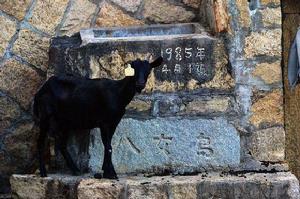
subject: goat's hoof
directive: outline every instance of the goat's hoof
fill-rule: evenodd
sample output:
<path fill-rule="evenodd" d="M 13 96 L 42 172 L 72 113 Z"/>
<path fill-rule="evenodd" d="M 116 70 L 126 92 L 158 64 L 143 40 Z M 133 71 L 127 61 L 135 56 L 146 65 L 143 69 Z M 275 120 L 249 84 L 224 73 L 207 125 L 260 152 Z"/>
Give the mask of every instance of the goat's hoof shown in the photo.
<path fill-rule="evenodd" d="M 103 178 L 110 179 L 118 179 L 117 175 L 115 174 L 108 174 L 104 173 L 103 176 Z"/>
<path fill-rule="evenodd" d="M 94 176 L 94 178 L 98 179 L 102 179 L 102 174 L 100 173 L 95 173 Z"/>

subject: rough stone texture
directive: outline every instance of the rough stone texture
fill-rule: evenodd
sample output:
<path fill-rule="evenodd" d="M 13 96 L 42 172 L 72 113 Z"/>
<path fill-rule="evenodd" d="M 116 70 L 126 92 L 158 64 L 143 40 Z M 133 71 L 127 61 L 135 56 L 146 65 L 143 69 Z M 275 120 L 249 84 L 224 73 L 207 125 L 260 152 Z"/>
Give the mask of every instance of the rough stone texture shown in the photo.
<path fill-rule="evenodd" d="M 96 9 L 96 5 L 92 3 L 88 0 L 75 0 L 71 6 L 70 10 L 62 27 L 60 30 L 62 34 L 71 35 L 79 31 L 84 28 L 89 28 L 91 23 L 92 19 L 94 16 Z"/>
<path fill-rule="evenodd" d="M 262 22 L 265 27 L 271 26 L 274 25 L 281 25 L 281 18 L 282 20 L 281 12 L 281 8 L 279 7 L 277 8 L 267 8 L 261 11 L 262 18 Z"/>
<path fill-rule="evenodd" d="M 271 5 L 279 6 L 281 1 L 279 0 L 261 0 L 260 2 L 262 6 Z"/>
<path fill-rule="evenodd" d="M 88 179 L 86 180 L 82 180 L 79 185 L 78 188 L 78 199 L 88 199 L 86 198 L 92 199 L 96 199 L 100 198 L 111 199 L 123 198 L 122 196 L 126 195 L 125 194 L 125 189 L 124 185 L 116 181 L 109 180 L 103 179 L 104 180 L 92 179 Z"/>
<path fill-rule="evenodd" d="M 33 96 L 41 84 L 43 79 L 36 71 L 27 66 L 22 64 L 15 60 L 9 58 L 3 65 L 0 69 L 0 88 L 14 98 L 20 103 L 23 108 L 28 109 L 32 100 Z"/>
<path fill-rule="evenodd" d="M 236 3 L 239 13 L 239 16 L 238 17 L 240 22 L 243 27 L 248 27 L 246 28 L 250 27 L 251 21 L 249 6 L 249 1 L 247 0 L 237 0 Z"/>
<path fill-rule="evenodd" d="M 245 49 L 244 49 L 246 58 L 250 58 L 256 56 L 264 55 L 271 56 L 281 56 L 281 49 L 282 51 L 281 44 L 281 39 L 282 33 L 281 29 L 275 29 L 273 30 L 264 30 L 260 32 L 252 32 L 250 36 L 246 37 L 245 42 Z"/>
<path fill-rule="evenodd" d="M 188 114 L 199 113 L 206 114 L 220 112 L 224 112 L 229 109 L 230 103 L 230 98 L 226 97 L 224 98 L 213 98 L 206 101 L 206 100 L 201 99 L 192 101 L 186 105 L 185 112 L 190 113 Z"/>
<path fill-rule="evenodd" d="M 267 84 L 283 83 L 282 82 L 282 73 L 281 62 L 279 61 L 272 63 L 265 63 L 257 64 L 255 69 L 252 73 L 253 76 L 256 77 L 260 78 L 262 80 Z"/>
<path fill-rule="evenodd" d="M 15 172 L 22 172 L 26 171 L 29 172 L 32 168 L 36 166 L 36 142 L 32 141 L 37 139 L 37 129 L 34 128 L 33 122 L 22 121 L 23 122 L 12 128 L 7 131 L 11 132 L 3 138 L 3 143 L 5 147 L 6 158 L 9 162 L 15 165 L 8 165 L 1 167 L 1 174 L 9 175 Z"/>
<path fill-rule="evenodd" d="M 154 198 L 161 199 L 168 199 L 168 187 L 166 186 L 166 182 L 161 178 L 154 178 L 152 182 L 152 180 L 142 180 L 130 179 L 126 182 L 128 191 L 128 199 L 137 199 L 141 198 L 150 199 Z M 143 186 L 139 185 L 143 184 Z"/>
<path fill-rule="evenodd" d="M 29 175 L 12 175 L 11 180 L 13 191 L 13 196 L 18 197 L 31 199 L 36 198 L 67 198 L 60 195 L 63 190 L 67 193 L 71 193 L 68 189 L 63 189 L 60 187 L 75 187 L 75 193 L 72 198 L 98 198 L 113 199 L 117 198 L 132 199 L 137 199 L 141 198 L 150 199 L 165 199 L 169 198 L 180 199 L 191 199 L 198 198 L 203 199 L 216 198 L 233 199 L 231 198 L 264 199 L 299 199 L 299 183 L 295 176 L 288 172 L 279 172 L 277 173 L 248 173 L 240 175 L 232 175 L 216 173 L 212 173 L 192 176 L 166 176 L 146 178 L 142 177 L 121 177 L 118 181 L 110 180 L 80 179 L 74 180 L 74 177 L 62 176 L 53 176 L 43 179 Z M 74 185 L 74 181 L 79 182 L 78 189 Z"/>
<path fill-rule="evenodd" d="M 119 26 L 117 27 L 127 26 L 142 25 L 143 23 L 143 21 L 138 20 L 128 15 L 121 10 L 115 7 L 108 3 L 105 3 L 102 7 L 98 17 L 96 21 L 96 26 L 103 27 L 110 27 Z"/>
<path fill-rule="evenodd" d="M 219 53 L 215 53 L 216 65 L 215 74 L 213 79 L 212 80 L 201 85 L 199 86 L 203 88 L 218 89 L 229 89 L 234 87 L 235 85 L 235 81 L 229 71 L 228 64 L 228 56 L 225 49 L 224 45 L 221 43 L 219 43 L 216 48 L 215 51 Z M 190 82 L 192 86 L 195 83 L 191 82 Z"/>
<path fill-rule="evenodd" d="M 6 134 L 1 137 L 0 162 L 0 192 L 7 192 L 9 189 L 9 178 L 11 174 L 16 173 L 23 173 L 35 171 L 33 170 L 37 168 L 36 149 L 36 142 L 33 142 L 33 140 L 37 140 L 37 131 L 33 127 L 33 123 L 28 121 L 19 121 L 18 124 L 12 127 L 5 131 Z"/>
<path fill-rule="evenodd" d="M 225 1 L 221 0 L 218 0 L 214 1 L 214 10 L 216 29 L 215 31 L 218 32 L 227 32 L 229 29 L 229 19 L 227 7 Z"/>
<path fill-rule="evenodd" d="M 240 148 L 240 142 L 238 133 L 233 126 L 229 124 L 226 120 L 220 118 L 213 120 L 198 119 L 194 120 L 174 118 L 159 118 L 143 121 L 131 119 L 123 119 L 118 126 L 114 136 L 112 144 L 114 149 L 112 158 L 117 172 L 122 173 L 151 172 L 159 172 L 165 169 L 175 172 L 194 171 L 201 170 L 201 168 L 224 167 L 239 164 Z M 99 132 L 94 129 L 90 147 L 90 166 L 93 171 L 99 172 L 102 160 L 103 148 Z M 231 147 L 227 147 L 229 144 Z"/>
<path fill-rule="evenodd" d="M 270 128 L 254 132 L 251 139 L 252 139 L 251 144 L 251 155 L 256 159 L 260 161 L 273 162 L 279 162 L 284 161 L 285 154 L 285 132 L 283 128 L 281 127 L 273 127 L 275 128 Z"/>
<path fill-rule="evenodd" d="M 132 101 L 128 104 L 126 108 L 127 112 L 125 113 L 130 114 L 130 112 L 134 112 L 136 115 L 136 112 L 140 112 L 139 113 L 143 112 L 147 115 L 149 115 L 151 110 L 151 102 L 147 101 L 138 100 L 134 100 Z"/>
<path fill-rule="evenodd" d="M 16 41 L 13 47 L 13 51 L 18 55 L 23 57 L 26 61 L 45 71 L 48 67 L 48 60 L 49 38 L 42 36 L 27 29 L 22 29 L 19 33 L 18 39 Z"/>
<path fill-rule="evenodd" d="M 66 199 L 77 198 L 77 187 L 79 183 L 84 177 L 65 176 L 57 175 L 50 175 L 50 177 L 42 178 L 38 177 L 34 175 L 13 175 L 10 179 L 11 187 L 12 185 L 13 198 L 41 199 L 54 199 L 52 198 Z"/>
<path fill-rule="evenodd" d="M 12 15 L 18 19 L 18 20 L 22 20 L 24 18 L 26 11 L 28 8 L 31 2 L 31 0 L 21 0 L 23 1 L 17 0 L 1 0 L 0 3 L 0 10 L 1 10 L 11 15 Z"/>
<path fill-rule="evenodd" d="M 283 43 L 284 75 L 284 90 L 285 95 L 284 97 L 285 101 L 284 105 L 285 111 L 285 117 L 286 139 L 286 158 L 289 164 L 289 167 L 294 174 L 300 179 L 300 160 L 299 156 L 300 146 L 300 111 L 300 87 L 298 86 L 294 89 L 290 89 L 288 85 L 287 74 L 287 64 L 290 46 L 295 36 L 298 27 L 300 23 L 300 14 L 286 14 L 283 19 Z M 300 9 L 298 2 L 294 1 L 290 1 L 284 0 L 283 3 L 289 9 Z"/>
<path fill-rule="evenodd" d="M 283 13 L 290 14 L 299 14 L 300 12 L 300 7 L 297 1 L 293 0 L 284 0 L 280 1 L 282 2 L 282 7 Z"/>
<path fill-rule="evenodd" d="M 190 22 L 195 16 L 193 12 L 189 11 L 182 7 L 173 5 L 163 0 L 145 0 L 144 11 L 143 13 L 145 18 L 150 20 L 156 23 L 166 23 L 185 22 Z"/>
<path fill-rule="evenodd" d="M 5 16 L 0 16 L 0 33 L 1 31 L 0 38 L 0 56 L 1 58 L 4 54 L 5 50 L 8 46 L 10 40 L 15 33 L 16 29 L 16 22 L 4 17 Z"/>
<path fill-rule="evenodd" d="M 184 4 L 185 4 L 191 7 L 195 8 L 199 8 L 201 1 L 202 0 L 183 0 Z"/>
<path fill-rule="evenodd" d="M 29 20 L 30 23 L 43 31 L 53 35 L 56 27 L 60 22 L 62 18 L 68 2 L 68 0 L 53 0 L 49 1 L 41 0 L 37 0 L 36 4 L 35 4 L 33 12 L 31 17 Z"/>
<path fill-rule="evenodd" d="M 111 1 L 125 9 L 126 11 L 133 12 L 137 11 L 139 7 L 142 2 L 142 0 L 113 0 Z"/>
<path fill-rule="evenodd" d="M 267 126 L 274 125 L 282 125 L 284 124 L 283 113 L 283 95 L 281 90 L 276 90 L 259 99 L 255 102 L 252 105 L 251 110 L 250 123 L 256 127 L 261 127 L 267 125 Z"/>
<path fill-rule="evenodd" d="M 13 120 L 14 120 L 20 116 L 21 112 L 19 108 L 18 104 L 8 97 L 6 96 L 0 96 L 0 134 L 2 133 L 4 129 L 10 126 Z"/>

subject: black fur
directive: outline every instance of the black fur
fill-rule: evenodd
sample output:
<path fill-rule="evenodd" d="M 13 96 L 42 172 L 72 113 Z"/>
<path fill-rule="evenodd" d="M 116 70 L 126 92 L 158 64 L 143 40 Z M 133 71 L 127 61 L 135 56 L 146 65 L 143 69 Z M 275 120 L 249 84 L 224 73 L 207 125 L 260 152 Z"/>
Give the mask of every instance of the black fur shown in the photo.
<path fill-rule="evenodd" d="M 78 174 L 79 170 L 73 161 L 67 150 L 66 146 L 69 135 L 73 130 L 84 129 L 100 128 L 102 141 L 105 149 L 104 160 L 102 168 L 104 172 L 103 175 L 104 178 L 116 179 L 117 176 L 112 163 L 111 156 L 112 152 L 111 141 L 116 128 L 125 112 L 125 108 L 133 98 L 136 92 L 140 93 L 145 86 L 149 74 L 152 68 L 161 65 L 162 61 L 161 57 L 151 63 L 147 61 L 135 60 L 131 64 L 135 71 L 135 76 L 131 77 L 126 77 L 121 80 L 113 80 L 104 78 L 100 79 L 90 79 L 71 76 L 52 76 L 41 88 L 36 94 L 34 100 L 33 111 L 36 123 L 40 126 L 40 134 L 38 140 L 38 151 L 40 166 L 40 173 L 42 177 L 47 176 L 44 159 L 45 142 L 48 134 L 54 136 L 55 140 L 55 144 L 63 156 L 68 166 L 72 171 L 74 175 Z"/>

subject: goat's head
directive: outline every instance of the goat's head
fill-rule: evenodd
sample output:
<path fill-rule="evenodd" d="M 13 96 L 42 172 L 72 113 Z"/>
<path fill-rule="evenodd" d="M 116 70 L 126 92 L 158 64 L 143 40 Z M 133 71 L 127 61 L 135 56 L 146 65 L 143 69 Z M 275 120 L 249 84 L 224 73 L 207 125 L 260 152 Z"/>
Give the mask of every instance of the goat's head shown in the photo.
<path fill-rule="evenodd" d="M 146 85 L 147 79 L 151 71 L 151 69 L 157 67 L 161 65 L 163 61 L 163 59 L 161 56 L 154 61 L 151 63 L 150 63 L 146 60 L 142 60 L 138 59 L 132 62 L 131 65 L 131 66 L 134 70 L 134 75 L 136 83 L 136 91 L 139 93 L 144 89 Z"/>

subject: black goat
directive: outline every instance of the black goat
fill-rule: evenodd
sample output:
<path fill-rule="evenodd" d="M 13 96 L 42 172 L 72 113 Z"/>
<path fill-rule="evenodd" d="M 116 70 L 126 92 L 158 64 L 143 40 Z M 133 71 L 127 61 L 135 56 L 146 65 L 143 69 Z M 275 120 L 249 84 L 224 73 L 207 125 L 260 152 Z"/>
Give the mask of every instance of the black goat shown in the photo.
<path fill-rule="evenodd" d="M 136 92 L 140 93 L 145 86 L 148 76 L 153 68 L 161 65 L 163 60 L 161 57 L 150 63 L 147 61 L 136 60 L 131 63 L 134 72 L 134 76 L 127 76 L 121 80 L 113 80 L 104 78 L 100 79 L 91 79 L 68 76 L 59 77 L 55 76 L 51 77 L 41 88 L 35 95 L 34 100 L 33 112 L 40 129 L 40 134 L 38 140 L 38 151 L 40 167 L 40 173 L 42 177 L 47 176 L 46 172 L 45 163 L 43 158 L 47 133 L 54 136 L 55 140 L 55 144 L 63 156 L 66 161 L 67 165 L 72 171 L 73 175 L 79 175 L 79 170 L 72 159 L 66 148 L 68 135 L 74 130 L 85 129 L 100 128 L 102 141 L 105 149 L 103 167 L 103 178 L 116 179 L 117 177 L 111 158 L 112 152 L 111 141 L 116 128 L 125 112 L 125 108 L 133 98 Z M 98 173 L 95 177 L 99 176 Z"/>

